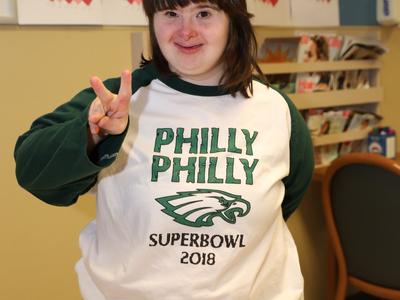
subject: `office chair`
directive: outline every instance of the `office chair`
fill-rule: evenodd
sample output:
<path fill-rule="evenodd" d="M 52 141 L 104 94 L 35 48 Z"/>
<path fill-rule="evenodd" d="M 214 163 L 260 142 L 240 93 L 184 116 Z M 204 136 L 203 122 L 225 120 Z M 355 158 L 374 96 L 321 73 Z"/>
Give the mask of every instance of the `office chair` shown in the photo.
<path fill-rule="evenodd" d="M 348 285 L 354 286 L 367 294 L 386 299 L 400 300 L 400 165 L 393 160 L 374 154 L 362 153 L 343 155 L 334 161 L 328 168 L 323 178 L 322 188 L 323 208 L 330 240 L 332 245 L 335 258 L 337 271 L 335 300 L 345 300 Z"/>

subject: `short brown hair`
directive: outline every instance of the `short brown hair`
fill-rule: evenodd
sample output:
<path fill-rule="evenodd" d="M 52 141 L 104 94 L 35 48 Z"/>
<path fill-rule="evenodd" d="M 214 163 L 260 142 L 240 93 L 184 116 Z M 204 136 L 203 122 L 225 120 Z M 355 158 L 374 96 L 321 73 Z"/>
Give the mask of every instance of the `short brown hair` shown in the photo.
<path fill-rule="evenodd" d="M 154 14 L 159 11 L 180 7 L 184 7 L 192 3 L 197 3 L 206 2 L 217 5 L 221 9 L 227 14 L 230 20 L 229 33 L 228 41 L 226 46 L 224 60 L 225 70 L 220 82 L 223 89 L 228 93 L 234 96 L 238 91 L 248 99 L 253 92 L 253 71 L 257 72 L 261 81 L 267 84 L 265 77 L 262 72 L 257 63 L 257 41 L 250 20 L 252 16 L 247 10 L 246 0 L 144 0 L 143 4 L 145 12 L 149 20 L 149 26 L 152 55 L 152 59 L 161 73 L 171 75 L 173 74 L 169 68 L 168 62 L 163 55 L 156 39 L 154 28 Z M 150 62 L 142 58 L 142 64 L 144 65 Z"/>

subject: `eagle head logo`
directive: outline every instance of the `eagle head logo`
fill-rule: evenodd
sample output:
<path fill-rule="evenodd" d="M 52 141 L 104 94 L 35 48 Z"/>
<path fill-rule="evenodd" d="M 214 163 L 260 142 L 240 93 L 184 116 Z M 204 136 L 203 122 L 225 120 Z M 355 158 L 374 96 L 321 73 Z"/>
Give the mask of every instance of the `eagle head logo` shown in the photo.
<path fill-rule="evenodd" d="M 250 203 L 242 198 L 240 195 L 235 195 L 224 191 L 209 189 L 198 189 L 194 191 L 178 192 L 174 195 L 154 199 L 161 204 L 164 208 L 162 211 L 173 218 L 177 222 L 184 225 L 192 227 L 197 227 L 210 226 L 214 225 L 214 218 L 220 218 L 225 221 L 232 224 L 236 223 L 236 217 L 242 217 L 248 214 L 250 210 Z"/>

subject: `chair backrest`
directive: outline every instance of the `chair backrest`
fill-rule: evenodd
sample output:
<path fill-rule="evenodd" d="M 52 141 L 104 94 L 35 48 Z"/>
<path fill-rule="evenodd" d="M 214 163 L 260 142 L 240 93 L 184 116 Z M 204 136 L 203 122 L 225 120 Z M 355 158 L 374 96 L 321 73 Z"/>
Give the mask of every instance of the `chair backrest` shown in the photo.
<path fill-rule="evenodd" d="M 335 254 L 345 267 L 347 274 L 372 284 L 395 290 L 400 290 L 400 166 L 394 161 L 375 154 L 360 153 L 346 155 L 333 162 L 323 179 L 323 195 L 324 211 L 330 235 L 334 243 Z"/>

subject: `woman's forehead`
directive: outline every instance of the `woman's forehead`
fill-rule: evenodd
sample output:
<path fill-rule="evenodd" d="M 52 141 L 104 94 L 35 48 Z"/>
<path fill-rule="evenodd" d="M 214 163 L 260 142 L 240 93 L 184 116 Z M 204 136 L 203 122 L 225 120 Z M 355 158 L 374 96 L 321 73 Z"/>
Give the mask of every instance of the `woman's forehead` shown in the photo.
<path fill-rule="evenodd" d="M 216 0 L 149 0 L 153 2 L 153 5 L 154 11 L 157 11 L 169 9 L 175 9 L 179 7 L 185 7 L 191 4 L 196 4 L 201 3 L 215 5 L 220 6 L 218 5 L 220 1 Z"/>

